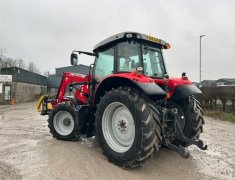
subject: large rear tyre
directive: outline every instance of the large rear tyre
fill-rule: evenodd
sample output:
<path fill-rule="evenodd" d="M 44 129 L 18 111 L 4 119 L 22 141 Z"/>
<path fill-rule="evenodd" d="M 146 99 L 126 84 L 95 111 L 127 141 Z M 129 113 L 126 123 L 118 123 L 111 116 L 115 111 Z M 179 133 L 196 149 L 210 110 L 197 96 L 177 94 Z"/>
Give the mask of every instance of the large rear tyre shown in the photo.
<path fill-rule="evenodd" d="M 50 112 L 48 122 L 48 126 L 53 137 L 60 140 L 69 141 L 78 141 L 81 135 L 82 125 L 82 121 L 84 120 L 82 117 L 83 114 L 82 113 L 80 109 L 79 114 L 74 109 L 74 107 L 72 107 L 68 104 L 65 103 L 57 105 L 54 109 L 53 108 Z"/>
<path fill-rule="evenodd" d="M 104 95 L 100 102 L 97 106 L 96 117 L 96 136 L 101 146 L 104 155 L 106 155 L 109 161 L 117 165 L 122 166 L 128 168 L 133 168 L 138 167 L 148 159 L 150 158 L 154 151 L 154 148 L 157 147 L 160 142 L 160 129 L 156 127 L 156 123 L 154 120 L 153 116 L 159 118 L 159 116 L 153 112 L 149 105 L 150 100 L 135 90 L 130 88 L 121 88 L 113 89 Z"/>
<path fill-rule="evenodd" d="M 185 136 L 194 140 L 200 139 L 199 138 L 200 135 L 203 131 L 203 125 L 205 122 L 204 118 L 203 117 L 203 112 L 199 102 L 193 97 L 188 97 L 177 102 L 177 103 L 181 108 L 184 114 L 185 124 L 183 130 L 183 132 Z M 187 146 L 192 145 L 180 141 L 178 140 L 177 140 L 173 143 L 177 145 Z"/>

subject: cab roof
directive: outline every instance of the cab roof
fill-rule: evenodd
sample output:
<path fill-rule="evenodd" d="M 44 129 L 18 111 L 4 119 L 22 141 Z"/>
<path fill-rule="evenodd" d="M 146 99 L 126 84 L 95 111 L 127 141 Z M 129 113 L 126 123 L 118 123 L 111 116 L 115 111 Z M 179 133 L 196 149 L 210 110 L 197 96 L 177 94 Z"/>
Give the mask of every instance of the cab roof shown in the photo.
<path fill-rule="evenodd" d="M 162 46 L 163 49 L 167 49 L 170 48 L 170 44 L 166 42 L 165 41 L 155 37 L 148 35 L 136 32 L 123 32 L 112 36 L 102 41 L 95 46 L 93 51 L 96 52 L 97 52 L 106 47 L 112 44 L 114 44 L 118 42 L 118 41 L 132 39 L 140 40 L 145 41 L 158 45 Z"/>

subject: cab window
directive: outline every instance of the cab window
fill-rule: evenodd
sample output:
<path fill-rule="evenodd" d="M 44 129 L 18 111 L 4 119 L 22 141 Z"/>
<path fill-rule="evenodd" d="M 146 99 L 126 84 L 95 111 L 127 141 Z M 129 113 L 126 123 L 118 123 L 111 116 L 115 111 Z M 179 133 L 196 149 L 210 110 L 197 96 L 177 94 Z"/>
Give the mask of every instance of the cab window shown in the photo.
<path fill-rule="evenodd" d="M 161 51 L 158 49 L 153 49 L 146 47 L 143 50 L 143 57 L 144 71 L 145 75 L 158 78 L 162 78 L 163 76 L 166 72 L 165 67 L 164 65 Z"/>
<path fill-rule="evenodd" d="M 114 48 L 112 48 L 105 51 L 101 52 L 100 52 L 96 61 L 94 72 L 95 78 L 98 82 L 102 80 L 105 77 L 111 74 L 113 74 L 114 68 Z"/>
<path fill-rule="evenodd" d="M 140 59 L 140 45 L 134 42 L 123 42 L 118 45 L 118 58 L 117 56 L 118 64 L 118 69 L 117 67 L 118 72 L 132 72 L 136 70 L 136 67 L 141 66 Z"/>

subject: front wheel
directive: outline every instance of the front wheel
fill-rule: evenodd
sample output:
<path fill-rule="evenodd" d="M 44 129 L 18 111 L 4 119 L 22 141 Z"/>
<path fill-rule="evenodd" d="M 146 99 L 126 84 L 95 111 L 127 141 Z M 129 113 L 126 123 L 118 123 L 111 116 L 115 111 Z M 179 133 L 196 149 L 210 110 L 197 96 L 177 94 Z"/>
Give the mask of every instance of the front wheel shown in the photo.
<path fill-rule="evenodd" d="M 53 109 L 52 109 L 49 115 L 48 124 L 50 131 L 54 138 L 61 140 L 68 141 L 78 141 L 81 135 L 82 123 L 83 125 L 84 118 L 82 118 L 82 111 L 76 112 L 73 107 L 65 103 L 61 104 L 59 104 Z"/>
<path fill-rule="evenodd" d="M 149 99 L 133 89 L 129 88 L 118 88 L 110 91 L 103 97 L 97 107 L 96 118 L 96 129 L 97 127 L 96 135 L 103 151 L 104 155 L 106 155 L 110 161 L 118 165 L 131 168 L 137 167 L 148 159 L 152 154 L 154 150 L 155 145 L 157 145 L 161 142 L 156 133 L 157 132 L 160 136 L 160 131 L 155 122 L 153 116 L 158 117 L 151 109 L 149 105 L 150 101 Z"/>

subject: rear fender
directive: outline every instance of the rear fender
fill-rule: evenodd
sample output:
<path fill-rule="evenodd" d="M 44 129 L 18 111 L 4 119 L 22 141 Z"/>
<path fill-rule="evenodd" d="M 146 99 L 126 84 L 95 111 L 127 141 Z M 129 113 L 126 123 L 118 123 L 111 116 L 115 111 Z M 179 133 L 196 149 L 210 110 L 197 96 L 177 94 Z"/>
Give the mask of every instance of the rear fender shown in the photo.
<path fill-rule="evenodd" d="M 138 89 L 144 93 L 145 94 L 151 96 L 156 96 L 160 98 L 164 97 L 166 96 L 166 92 L 160 87 L 150 78 L 147 77 L 143 75 L 135 76 L 133 78 L 132 74 L 128 73 L 123 73 L 121 74 L 114 74 L 106 78 L 102 81 L 99 84 L 97 88 L 95 93 L 95 97 L 94 104 L 97 104 L 102 96 L 106 93 L 104 92 L 111 90 L 112 88 L 116 88 L 122 86 L 132 87 Z"/>
<path fill-rule="evenodd" d="M 185 85 L 180 85 L 176 87 L 174 91 L 172 96 L 171 96 L 170 100 L 177 101 L 183 98 L 191 96 L 191 95 L 200 94 L 202 93 L 200 89 L 194 85 L 184 84 Z"/>

